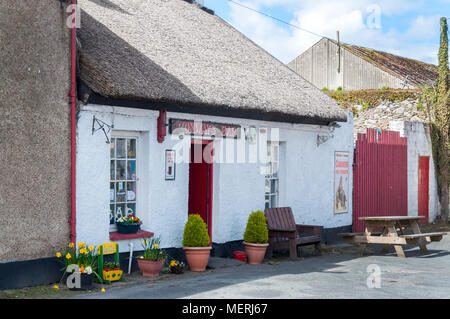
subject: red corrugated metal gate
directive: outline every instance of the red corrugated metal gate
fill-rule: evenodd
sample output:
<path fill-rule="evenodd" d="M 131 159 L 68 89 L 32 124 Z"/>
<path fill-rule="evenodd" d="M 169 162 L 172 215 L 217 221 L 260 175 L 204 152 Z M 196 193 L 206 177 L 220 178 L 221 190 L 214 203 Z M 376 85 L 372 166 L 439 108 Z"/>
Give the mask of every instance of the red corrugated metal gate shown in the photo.
<path fill-rule="evenodd" d="M 407 216 L 407 139 L 400 136 L 398 132 L 386 131 L 377 134 L 377 129 L 367 129 L 366 134 L 359 134 L 356 143 L 354 162 L 353 185 L 353 232 L 362 232 L 365 228 L 364 222 L 360 221 L 358 217 L 369 216 Z"/>

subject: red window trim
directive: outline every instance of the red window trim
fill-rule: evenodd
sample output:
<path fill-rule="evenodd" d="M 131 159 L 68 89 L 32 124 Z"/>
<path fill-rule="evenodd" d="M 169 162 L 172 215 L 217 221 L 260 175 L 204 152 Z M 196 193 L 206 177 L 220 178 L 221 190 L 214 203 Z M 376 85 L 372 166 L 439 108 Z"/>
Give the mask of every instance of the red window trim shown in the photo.
<path fill-rule="evenodd" d="M 131 234 L 121 234 L 117 232 L 110 232 L 109 235 L 111 241 L 127 240 L 131 239 L 144 238 L 149 237 L 153 237 L 154 235 L 154 233 L 141 230 L 140 229 L 137 233 Z"/>

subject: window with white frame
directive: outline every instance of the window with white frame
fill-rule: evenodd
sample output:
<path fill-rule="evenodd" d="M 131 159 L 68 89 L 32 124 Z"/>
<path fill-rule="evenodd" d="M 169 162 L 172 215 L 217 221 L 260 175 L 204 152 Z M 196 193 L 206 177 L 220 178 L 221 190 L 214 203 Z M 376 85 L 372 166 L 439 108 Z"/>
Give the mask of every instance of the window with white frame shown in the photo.
<path fill-rule="evenodd" d="M 279 177 L 278 173 L 279 169 L 279 142 L 268 142 L 267 147 L 267 161 L 265 179 L 265 208 L 269 208 L 278 207 L 279 195 Z"/>
<path fill-rule="evenodd" d="M 111 139 L 110 148 L 110 224 L 113 228 L 116 222 L 120 217 L 127 216 L 131 214 L 136 215 L 137 211 L 137 153 L 138 137 L 134 136 L 129 136 L 125 135 L 113 135 Z"/>

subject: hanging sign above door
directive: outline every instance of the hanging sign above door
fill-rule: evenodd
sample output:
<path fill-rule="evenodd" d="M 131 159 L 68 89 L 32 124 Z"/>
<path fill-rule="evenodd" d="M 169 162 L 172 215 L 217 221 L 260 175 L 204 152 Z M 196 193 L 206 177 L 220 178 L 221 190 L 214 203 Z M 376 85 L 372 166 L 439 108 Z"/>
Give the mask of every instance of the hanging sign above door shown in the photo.
<path fill-rule="evenodd" d="M 190 120 L 170 119 L 169 122 L 169 130 L 170 134 L 201 136 L 206 137 L 238 138 L 240 138 L 241 134 L 241 126 L 232 124 L 227 124 L 211 122 L 206 122 Z"/>

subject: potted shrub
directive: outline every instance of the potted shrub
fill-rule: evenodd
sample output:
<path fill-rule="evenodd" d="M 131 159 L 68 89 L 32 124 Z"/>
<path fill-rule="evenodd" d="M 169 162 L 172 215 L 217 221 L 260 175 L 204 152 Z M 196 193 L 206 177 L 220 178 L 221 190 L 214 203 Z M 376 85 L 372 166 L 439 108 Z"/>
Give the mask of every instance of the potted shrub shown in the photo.
<path fill-rule="evenodd" d="M 98 274 L 95 272 L 97 256 L 95 247 L 91 245 L 87 245 L 84 243 L 79 243 L 76 248 L 74 243 L 70 243 L 65 249 L 64 253 L 58 252 L 56 255 L 64 265 L 64 272 L 63 276 L 70 290 L 86 290 L 91 289 L 94 277 L 96 277 L 101 283 L 102 281 Z"/>
<path fill-rule="evenodd" d="M 191 271 L 204 271 L 208 263 L 211 249 L 210 245 L 210 238 L 208 234 L 207 227 L 200 215 L 196 214 L 189 214 L 187 222 L 184 229 L 183 240 L 183 248 L 185 252 L 186 256 L 187 262 Z"/>
<path fill-rule="evenodd" d="M 117 228 L 119 233 L 122 234 L 132 234 L 137 233 L 140 228 L 140 226 L 142 223 L 142 221 L 134 215 L 130 214 L 130 215 L 119 218 L 116 222 Z"/>
<path fill-rule="evenodd" d="M 141 270 L 143 277 L 157 277 L 164 265 L 166 257 L 166 253 L 162 250 L 158 248 L 160 243 L 160 238 L 153 238 L 144 238 L 142 241 L 142 246 L 144 249 L 144 255 L 137 258 L 139 269 Z"/>
<path fill-rule="evenodd" d="M 260 264 L 264 258 L 268 244 L 268 232 L 265 215 L 262 211 L 259 210 L 250 214 L 248 220 L 244 235 L 244 244 L 248 262 L 250 264 Z"/>

